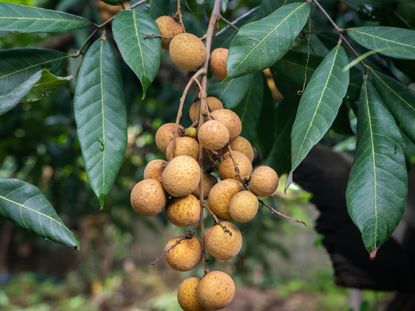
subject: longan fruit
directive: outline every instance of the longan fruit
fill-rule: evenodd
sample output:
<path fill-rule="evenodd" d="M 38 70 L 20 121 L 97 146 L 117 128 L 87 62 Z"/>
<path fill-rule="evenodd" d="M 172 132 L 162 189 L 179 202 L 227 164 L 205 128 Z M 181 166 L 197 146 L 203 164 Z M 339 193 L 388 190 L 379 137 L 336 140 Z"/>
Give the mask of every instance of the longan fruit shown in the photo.
<path fill-rule="evenodd" d="M 196 36 L 192 34 L 188 33 L 177 34 L 170 42 L 169 50 L 170 56 L 174 64 L 179 68 L 183 70 L 190 71 L 195 71 L 204 64 L 206 57 L 206 48 L 202 41 Z"/>
<path fill-rule="evenodd" d="M 197 136 L 198 131 L 197 130 L 195 127 L 190 127 L 185 130 L 184 134 L 189 137 L 196 138 Z"/>
<path fill-rule="evenodd" d="M 174 139 L 171 141 L 167 147 L 166 152 L 166 156 L 167 160 L 170 160 L 177 156 L 182 155 L 187 155 L 195 159 L 196 160 L 198 160 L 199 150 L 199 145 L 197 141 L 190 137 L 185 136 L 181 137 L 177 137 L 176 139 L 175 148 L 175 152 L 173 152 L 174 140 Z"/>
<path fill-rule="evenodd" d="M 245 138 L 241 136 L 238 136 L 230 141 L 230 146 L 232 150 L 238 151 L 246 155 L 251 162 L 254 160 L 254 150 L 250 142 Z"/>
<path fill-rule="evenodd" d="M 224 147 L 229 141 L 229 132 L 226 126 L 220 122 L 215 120 L 208 120 L 207 122 L 203 123 L 198 132 L 198 138 L 199 142 L 205 149 L 212 150 L 218 150 Z"/>
<path fill-rule="evenodd" d="M 278 176 L 274 169 L 268 166 L 259 166 L 253 171 L 249 185 L 249 189 L 258 196 L 261 197 L 271 196 L 276 190 L 278 186 Z"/>
<path fill-rule="evenodd" d="M 181 24 L 179 23 L 173 18 L 169 16 L 159 16 L 155 21 L 155 22 L 159 28 L 161 37 L 162 46 L 164 49 L 168 49 L 171 41 L 176 35 L 183 33 L 183 28 Z"/>
<path fill-rule="evenodd" d="M 207 199 L 210 191 L 213 186 L 217 183 L 217 181 L 216 177 L 210 174 L 206 173 L 204 173 L 203 176 L 203 187 L 204 199 Z M 198 187 L 193 193 L 198 199 L 200 194 L 199 192 L 200 186 L 200 182 Z"/>
<path fill-rule="evenodd" d="M 219 80 L 223 80 L 226 78 L 227 74 L 227 67 L 228 49 L 224 48 L 216 48 L 216 49 L 212 51 L 210 58 L 210 67 L 213 75 Z"/>
<path fill-rule="evenodd" d="M 226 179 L 219 182 L 213 186 L 209 193 L 208 200 L 209 207 L 212 212 L 219 217 L 223 219 L 230 219 L 231 217 L 229 210 L 229 204 L 232 197 L 237 193 L 242 190 L 242 184 L 238 181 L 234 179 Z"/>
<path fill-rule="evenodd" d="M 176 197 L 183 197 L 188 195 L 195 191 L 199 184 L 201 174 L 199 165 L 197 161 L 191 157 L 186 155 L 182 155 L 174 158 L 168 163 L 164 170 L 162 174 L 162 183 L 164 188 L 171 196 Z"/>
<path fill-rule="evenodd" d="M 108 4 L 103 1 L 98 0 L 97 2 L 97 6 L 100 12 L 100 15 L 103 20 L 106 20 L 112 17 L 122 10 L 124 5 L 125 8 L 129 8 L 131 4 L 127 1 L 123 1 L 123 6 L 118 3 L 112 5 Z"/>
<path fill-rule="evenodd" d="M 173 139 L 175 134 L 176 128 L 177 128 L 175 123 L 166 123 L 159 127 L 160 128 L 156 131 L 155 140 L 156 144 L 160 151 L 164 152 L 165 154 L 168 145 Z M 183 131 L 183 127 L 179 125 L 178 128 L 178 132 L 179 136 L 181 135 Z"/>
<path fill-rule="evenodd" d="M 229 152 L 225 154 L 223 159 L 219 165 L 219 174 L 221 179 L 225 179 L 230 178 L 237 179 L 241 178 L 243 181 L 248 180 L 251 175 L 252 171 L 252 164 L 246 155 L 238 151 L 232 151 L 232 153 Z"/>
<path fill-rule="evenodd" d="M 167 217 L 170 222 L 175 225 L 180 227 L 184 227 L 189 226 L 199 221 L 200 217 L 201 210 L 200 201 L 193 195 L 191 194 L 187 196 L 182 198 L 175 198 L 170 201 L 167 205 Z"/>
<path fill-rule="evenodd" d="M 196 290 L 197 294 L 197 298 L 199 302 L 205 309 L 210 310 L 217 310 L 222 309 L 231 303 L 234 297 L 235 293 L 235 286 L 234 282 L 231 277 L 227 274 L 223 272 L 219 271 L 211 271 L 201 278 L 198 285 Z"/>
<path fill-rule="evenodd" d="M 252 192 L 244 190 L 234 195 L 231 200 L 229 204 L 229 211 L 232 219 L 240 223 L 246 223 L 254 219 L 258 211 L 259 206 L 259 202 L 257 197 Z"/>
<path fill-rule="evenodd" d="M 197 292 L 196 290 L 199 283 L 200 279 L 196 277 L 191 277 L 184 280 L 179 286 L 177 294 L 177 297 L 179 304 L 184 311 L 201 311 L 205 310 L 199 303 L 197 297 Z"/>
<path fill-rule="evenodd" d="M 162 173 L 167 162 L 163 160 L 159 159 L 155 159 L 155 160 L 150 161 L 146 166 L 144 170 L 144 179 L 154 179 L 160 182 L 161 182 L 161 179 Z"/>
<path fill-rule="evenodd" d="M 224 124 L 228 129 L 230 135 L 230 139 L 233 139 L 240 135 L 240 134 L 242 130 L 242 125 L 241 121 L 239 117 L 236 113 L 231 110 L 227 109 L 220 109 L 216 110 L 211 113 L 211 117 L 215 120 L 217 120 Z"/>
<path fill-rule="evenodd" d="M 179 271 L 188 271 L 194 268 L 198 265 L 201 260 L 202 256 L 202 246 L 199 237 L 185 238 L 177 237 L 168 241 L 164 249 L 165 253 L 165 257 L 167 262 L 172 269 Z"/>
<path fill-rule="evenodd" d="M 160 182 L 154 179 L 145 179 L 136 184 L 133 188 L 131 192 L 130 199 L 131 205 L 135 211 L 139 214 L 143 216 L 153 216 L 158 214 L 163 211 L 166 205 L 166 195 L 162 186 Z"/>
<path fill-rule="evenodd" d="M 207 250 L 211 256 L 218 260 L 228 260 L 232 258 L 237 255 L 240 251 L 242 246 L 242 235 L 238 228 L 233 224 L 229 222 L 222 222 L 219 224 L 217 224 L 210 228 L 206 232 L 205 241 L 205 245 Z"/>
<path fill-rule="evenodd" d="M 223 109 L 223 105 L 221 101 L 217 98 L 212 96 L 208 96 L 206 99 L 207 105 L 210 112 L 220 109 Z M 194 122 L 198 120 L 199 114 L 200 100 L 191 105 L 189 112 L 190 119 Z"/>

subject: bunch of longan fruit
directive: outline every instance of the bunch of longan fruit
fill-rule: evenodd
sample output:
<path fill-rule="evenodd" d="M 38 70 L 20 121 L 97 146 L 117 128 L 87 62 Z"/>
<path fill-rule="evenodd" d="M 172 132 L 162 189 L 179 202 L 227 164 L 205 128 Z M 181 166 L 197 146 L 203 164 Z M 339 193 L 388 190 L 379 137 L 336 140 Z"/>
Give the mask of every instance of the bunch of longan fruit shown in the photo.
<path fill-rule="evenodd" d="M 186 235 L 175 237 L 167 242 L 163 254 L 169 266 L 178 271 L 188 271 L 193 269 L 203 260 L 205 265 L 205 273 L 201 278 L 193 277 L 184 280 L 178 288 L 178 301 L 183 310 L 189 311 L 200 310 L 219 310 L 231 303 L 235 293 L 234 281 L 227 273 L 219 271 L 208 271 L 206 253 L 220 261 L 230 260 L 240 252 L 243 241 L 241 232 L 233 222 L 246 223 L 254 219 L 260 206 L 259 197 L 271 196 L 276 190 L 278 185 L 278 174 L 269 166 L 260 166 L 254 169 L 252 165 L 255 154 L 251 143 L 240 135 L 242 130 L 241 120 L 235 112 L 224 108 L 223 104 L 218 98 L 201 96 L 190 106 L 189 113 L 192 125 L 186 129 L 177 122 L 163 124 L 156 132 L 155 141 L 159 150 L 165 154 L 167 160 L 157 159 L 149 162 L 144 171 L 144 179 L 135 185 L 131 193 L 131 205 L 138 214 L 145 216 L 153 216 L 165 211 L 168 221 L 179 227 L 190 227 Z M 206 59 L 207 50 L 202 40 L 192 34 L 185 33 L 181 24 L 171 17 L 162 15 L 156 21 L 160 29 L 163 48 L 168 48 L 173 63 L 182 70 L 195 71 L 203 65 Z M 211 53 L 210 66 L 212 74 L 220 80 L 226 77 L 227 49 L 216 49 Z M 213 218 L 215 224 L 204 232 L 205 212 Z"/>

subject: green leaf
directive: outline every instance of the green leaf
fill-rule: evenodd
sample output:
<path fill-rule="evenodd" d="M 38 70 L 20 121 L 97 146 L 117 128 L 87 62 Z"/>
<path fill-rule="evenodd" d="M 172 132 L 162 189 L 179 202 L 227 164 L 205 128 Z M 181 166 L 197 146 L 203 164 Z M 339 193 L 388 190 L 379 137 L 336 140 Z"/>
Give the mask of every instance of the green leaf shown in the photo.
<path fill-rule="evenodd" d="M 336 117 L 344 96 L 346 94 L 349 82 L 349 71 L 344 72 L 343 67 L 349 62 L 346 53 L 339 43 L 324 59 L 323 61 L 314 72 L 301 98 L 291 135 L 292 148 L 291 149 L 292 172 L 306 156 L 313 146 L 319 142 L 331 126 Z"/>
<path fill-rule="evenodd" d="M 52 74 L 46 70 L 41 70 L 30 77 L 24 82 L 18 86 L 18 87 L 6 94 L 0 95 L 0 115 L 3 114 L 12 109 L 18 104 L 23 101 L 29 101 L 31 102 L 36 101 L 43 97 L 48 96 L 49 93 L 54 90 L 58 87 L 68 82 L 72 77 L 58 77 Z"/>
<path fill-rule="evenodd" d="M 403 132 L 415 143 L 415 92 L 399 82 L 381 73 L 371 70 L 371 75 L 374 79 L 373 80 L 375 87 L 382 97 L 389 110 L 395 118 Z"/>
<path fill-rule="evenodd" d="M 283 56 L 290 49 L 293 44 L 295 39 L 306 23 L 310 12 L 310 5 L 305 1 L 304 3 L 294 3 L 283 6 L 268 16 L 264 18 L 246 25 L 242 27 L 232 41 L 230 46 L 227 67 L 229 77 L 236 77 L 248 73 L 264 69 L 272 65 Z"/>
<path fill-rule="evenodd" d="M 214 96 L 220 99 L 226 108 L 233 108 L 237 106 L 242 100 L 246 94 L 248 90 L 250 84 L 253 78 L 253 74 L 249 74 L 251 75 L 247 75 L 232 79 L 227 77 L 225 80 L 221 81 L 215 78 L 212 78 L 209 83 L 208 89 L 208 93 L 210 96 Z"/>
<path fill-rule="evenodd" d="M 13 90 L 29 79 L 29 78 L 43 69 L 46 69 L 52 73 L 56 74 L 63 64 L 64 60 L 70 56 L 59 51 L 44 49 L 10 49 L 6 50 L 0 51 L 0 95 L 8 94 Z"/>
<path fill-rule="evenodd" d="M 261 72 L 255 74 L 246 94 L 245 95 L 243 100 L 235 109 L 235 111 L 239 116 L 241 120 L 244 125 L 241 135 L 247 139 L 252 142 L 256 139 L 257 133 L 257 129 L 260 117 L 264 93 L 264 82 L 263 73 Z"/>
<path fill-rule="evenodd" d="M 78 134 L 89 180 L 91 186 L 103 206 L 105 198 L 109 192 L 122 164 L 127 141 L 127 120 L 122 78 L 119 63 L 108 41 L 104 37 L 94 42 L 88 50 L 80 67 L 74 101 L 75 115 Z"/>
<path fill-rule="evenodd" d="M 145 35 L 160 35 L 159 28 L 149 14 L 139 9 L 133 10 L 124 10 L 117 15 L 113 23 L 113 30 L 114 38 L 124 60 L 137 76 L 142 84 L 143 90 L 143 98 L 145 97 L 146 91 L 153 81 L 157 74 L 160 65 L 161 51 L 161 40 L 158 38 L 145 39 Z"/>
<path fill-rule="evenodd" d="M 349 28 L 347 32 L 350 37 L 357 42 L 368 49 L 374 50 L 381 54 L 400 59 L 408 59 L 415 60 L 415 31 L 401 28 L 377 26 L 366 26 L 364 27 Z"/>
<path fill-rule="evenodd" d="M 79 242 L 73 233 L 66 227 L 49 202 L 43 195 L 37 187 L 20 180 L 14 179 L 0 178 L 0 215 L 9 219 L 18 225 L 36 233 L 41 236 L 59 243 L 79 249 Z"/>
<path fill-rule="evenodd" d="M 362 88 L 358 114 L 357 137 L 356 153 L 348 183 L 346 196 L 349 214 L 361 232 L 366 249 L 374 257 L 378 248 L 388 239 L 398 224 L 403 214 L 406 205 L 407 189 L 407 175 L 402 136 L 392 116 L 385 107 L 378 93 L 369 81 L 364 81 Z"/>
<path fill-rule="evenodd" d="M 155 19 L 163 15 L 170 15 L 170 14 L 172 11 L 170 9 L 171 4 L 170 1 L 162 0 L 151 0 L 150 5 L 150 13 L 152 18 Z"/>
<path fill-rule="evenodd" d="M 42 33 L 65 32 L 77 29 L 88 27 L 92 25 L 90 21 L 82 17 L 63 12 L 27 6 L 4 3 L 0 3 L 0 31 L 5 31 L 25 33 Z"/>

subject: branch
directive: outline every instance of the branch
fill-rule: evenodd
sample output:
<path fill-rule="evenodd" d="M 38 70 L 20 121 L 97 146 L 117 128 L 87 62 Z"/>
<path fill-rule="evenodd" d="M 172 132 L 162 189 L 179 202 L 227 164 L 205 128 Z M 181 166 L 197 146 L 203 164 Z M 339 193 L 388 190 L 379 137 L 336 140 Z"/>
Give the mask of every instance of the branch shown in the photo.
<path fill-rule="evenodd" d="M 300 224 L 305 225 L 303 226 L 307 227 L 307 224 L 303 221 L 287 215 L 266 204 L 265 202 L 259 199 L 259 201 L 261 205 L 266 207 L 273 213 L 287 220 L 293 221 Z"/>

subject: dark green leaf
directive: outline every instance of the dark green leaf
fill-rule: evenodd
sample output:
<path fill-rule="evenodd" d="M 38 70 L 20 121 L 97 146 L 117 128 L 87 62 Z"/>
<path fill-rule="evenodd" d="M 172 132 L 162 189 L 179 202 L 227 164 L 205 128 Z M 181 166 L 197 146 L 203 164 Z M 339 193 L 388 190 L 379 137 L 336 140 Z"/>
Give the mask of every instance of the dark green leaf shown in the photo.
<path fill-rule="evenodd" d="M 145 39 L 145 35 L 160 35 L 159 28 L 149 14 L 139 9 L 133 10 L 124 10 L 117 15 L 113 23 L 113 34 L 118 47 L 124 60 L 139 78 L 143 88 L 143 98 L 145 97 L 146 91 L 156 76 L 160 65 L 161 51 L 161 41 L 159 38 Z"/>
<path fill-rule="evenodd" d="M 403 214 L 406 205 L 407 189 L 407 173 L 404 154 L 402 137 L 393 117 L 384 106 L 383 102 L 375 89 L 368 80 L 363 82 L 359 106 L 357 132 L 357 141 L 355 158 L 348 182 L 346 195 L 349 214 L 361 232 L 366 249 L 370 252 L 372 257 L 376 256 L 376 251 L 390 236 L 398 224 Z"/>
<path fill-rule="evenodd" d="M 162 0 L 151 0 L 150 5 L 150 13 L 152 18 L 155 19 L 161 16 L 166 15 L 170 15 L 172 11 L 170 9 L 171 4 L 170 1 Z"/>
<path fill-rule="evenodd" d="M 53 208 L 50 203 L 36 187 L 20 180 L 12 179 L 0 178 L 0 215 L 11 220 L 18 225 L 36 233 L 41 236 L 59 243 L 67 245 L 79 249 L 79 242 L 75 236 L 64 224 Z"/>
<path fill-rule="evenodd" d="M 318 143 L 330 127 L 334 121 L 347 90 L 349 82 L 349 71 L 344 72 L 343 68 L 349 62 L 346 53 L 339 43 L 324 59 L 323 61 L 314 72 L 301 98 L 295 121 L 292 129 L 291 138 L 292 146 L 291 150 L 292 168 L 292 172 L 299 165 L 314 145 Z"/>
<path fill-rule="evenodd" d="M 10 49 L 8 50 L 0 51 L 0 95 L 8 94 L 42 69 L 46 69 L 55 74 L 56 74 L 66 58 L 70 57 L 66 54 L 58 51 L 45 49 Z"/>
<path fill-rule="evenodd" d="M 0 31 L 6 31 L 26 33 L 32 33 L 41 32 L 45 33 L 50 32 L 64 32 L 87 27 L 92 25 L 91 22 L 82 17 L 62 12 L 40 8 L 32 7 L 28 6 L 0 3 Z"/>
<path fill-rule="evenodd" d="M 349 28 L 347 33 L 352 39 L 368 49 L 374 50 L 381 54 L 400 59 L 408 59 L 415 60 L 415 31 L 401 28 L 377 26 L 366 26 L 364 27 Z"/>
<path fill-rule="evenodd" d="M 48 96 L 49 93 L 54 90 L 58 87 L 66 83 L 70 80 L 70 77 L 57 77 L 46 70 L 41 70 L 30 77 L 16 88 L 8 93 L 0 96 L 0 115 L 12 109 L 18 104 L 23 101 L 31 101 L 31 102 L 39 100 L 42 97 Z"/>
<path fill-rule="evenodd" d="M 229 77 L 234 77 L 264 69 L 270 66 L 283 56 L 291 47 L 295 39 L 306 23 L 310 12 L 310 5 L 305 1 L 304 3 L 296 3 L 285 5 L 270 15 L 262 19 L 243 26 L 231 42 L 227 64 Z"/>
<path fill-rule="evenodd" d="M 215 96 L 221 100 L 226 108 L 233 108 L 239 104 L 242 100 L 247 92 L 250 84 L 253 78 L 253 74 L 252 74 L 232 79 L 228 78 L 222 81 L 215 78 L 211 78 L 208 89 L 208 95 Z"/>
<path fill-rule="evenodd" d="M 74 100 L 75 116 L 83 156 L 90 183 L 102 206 L 103 206 L 105 197 L 109 192 L 122 164 L 127 141 L 126 132 L 127 127 L 126 112 L 122 79 L 119 64 L 116 56 L 112 50 L 110 44 L 104 37 L 96 41 L 87 51 L 79 71 Z"/>
<path fill-rule="evenodd" d="M 377 90 L 383 98 L 385 104 L 388 106 L 389 110 L 395 118 L 402 131 L 415 143 L 415 92 L 399 82 L 381 73 L 372 70 L 371 75 L 374 79 L 374 83 Z"/>
<path fill-rule="evenodd" d="M 264 83 L 263 72 L 255 74 L 246 94 L 245 94 L 244 98 L 240 104 L 235 108 L 235 112 L 239 115 L 243 125 L 242 135 L 247 139 L 252 142 L 256 139 L 257 132 L 257 128 L 261 112 L 261 107 L 263 102 L 264 88 Z"/>

